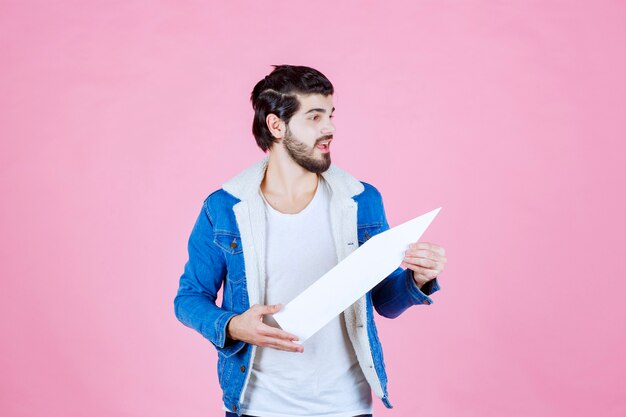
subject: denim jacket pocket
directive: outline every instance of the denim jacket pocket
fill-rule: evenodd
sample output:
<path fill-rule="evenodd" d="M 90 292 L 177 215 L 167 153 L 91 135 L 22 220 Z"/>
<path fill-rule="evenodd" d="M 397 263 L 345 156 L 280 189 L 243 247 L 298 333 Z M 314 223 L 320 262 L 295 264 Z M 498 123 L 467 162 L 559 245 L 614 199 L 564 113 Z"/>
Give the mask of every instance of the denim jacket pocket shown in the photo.
<path fill-rule="evenodd" d="M 214 233 L 214 243 L 224 250 L 228 254 L 237 254 L 242 252 L 243 250 L 241 243 L 240 235 L 227 231 L 220 231 L 216 230 Z"/>
<path fill-rule="evenodd" d="M 227 279 L 233 283 L 239 283 L 244 279 L 243 256 L 243 249 L 240 236 L 238 234 L 228 231 L 216 230 L 214 233 L 214 242 L 223 252 L 227 265 Z"/>
<path fill-rule="evenodd" d="M 365 243 L 368 239 L 377 234 L 381 232 L 382 227 L 382 223 L 371 223 L 363 225 L 359 225 L 357 231 L 359 246 Z"/>

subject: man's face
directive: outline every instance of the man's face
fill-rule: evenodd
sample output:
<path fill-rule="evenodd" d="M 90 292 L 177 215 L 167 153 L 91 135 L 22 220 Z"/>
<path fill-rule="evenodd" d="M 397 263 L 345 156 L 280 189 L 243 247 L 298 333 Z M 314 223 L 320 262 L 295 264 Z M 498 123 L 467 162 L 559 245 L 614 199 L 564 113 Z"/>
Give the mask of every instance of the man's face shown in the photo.
<path fill-rule="evenodd" d="M 283 143 L 287 152 L 294 161 L 310 172 L 319 173 L 326 171 L 331 163 L 329 147 L 335 131 L 335 127 L 331 120 L 334 109 L 331 95 L 327 96 L 317 94 L 305 95 L 307 96 L 297 95 L 300 102 L 300 109 L 292 117 L 286 128 L 286 132 Z"/>

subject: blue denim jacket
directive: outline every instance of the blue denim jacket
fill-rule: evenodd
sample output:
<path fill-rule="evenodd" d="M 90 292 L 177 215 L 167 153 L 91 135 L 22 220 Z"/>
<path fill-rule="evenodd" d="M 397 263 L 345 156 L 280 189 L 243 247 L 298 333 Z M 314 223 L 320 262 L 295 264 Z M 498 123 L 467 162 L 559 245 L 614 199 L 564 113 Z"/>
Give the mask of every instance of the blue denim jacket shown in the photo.
<path fill-rule="evenodd" d="M 218 379 L 223 392 L 222 399 L 225 407 L 241 416 L 242 403 L 256 349 L 254 345 L 226 338 L 226 325 L 232 317 L 245 311 L 255 304 L 264 304 L 265 262 L 265 222 L 263 202 L 259 191 L 268 161 L 268 156 L 225 183 L 222 188 L 212 193 L 205 199 L 190 236 L 188 244 L 189 258 L 185 265 L 174 302 L 175 316 L 185 325 L 196 330 L 213 344 L 218 352 Z M 411 270 L 397 269 L 351 306 L 343 312 L 349 336 L 361 368 L 374 393 L 379 397 L 387 408 L 393 408 L 388 398 L 387 380 L 382 349 L 374 322 L 373 309 L 384 317 L 395 318 L 412 305 L 433 303 L 429 295 L 440 289 L 437 277 L 418 289 L 411 275 Z M 331 188 L 331 221 L 339 262 L 372 236 L 389 229 L 380 192 L 371 185 L 357 180 L 345 171 L 332 164 L 322 175 Z M 222 305 L 216 305 L 217 292 L 223 287 Z"/>

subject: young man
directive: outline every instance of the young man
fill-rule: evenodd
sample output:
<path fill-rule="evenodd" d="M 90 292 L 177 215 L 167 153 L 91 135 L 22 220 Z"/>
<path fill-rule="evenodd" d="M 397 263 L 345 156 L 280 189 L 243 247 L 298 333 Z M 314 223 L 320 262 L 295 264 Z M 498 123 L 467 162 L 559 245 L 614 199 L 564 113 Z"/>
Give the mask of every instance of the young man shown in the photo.
<path fill-rule="evenodd" d="M 230 180 L 206 198 L 189 239 L 189 255 L 174 303 L 177 319 L 206 337 L 218 350 L 218 374 L 226 416 L 247 415 L 270 417 L 306 416 L 347 417 L 372 414 L 371 390 L 390 408 L 382 349 L 373 319 L 373 308 L 383 317 L 394 318 L 414 304 L 431 304 L 430 295 L 439 289 L 437 278 L 446 261 L 443 248 L 434 244 L 416 242 L 409 247 L 402 265 L 364 296 L 301 345 L 296 343 L 297 337 L 280 329 L 271 316 L 372 236 L 389 229 L 380 193 L 372 185 L 359 181 L 330 162 L 330 148 L 335 130 L 333 123 L 333 86 L 323 74 L 309 67 L 280 65 L 254 87 L 251 98 L 255 113 L 252 130 L 259 148 L 270 154 Z M 218 291 L 223 286 L 223 298 L 220 308 L 215 303 Z"/>

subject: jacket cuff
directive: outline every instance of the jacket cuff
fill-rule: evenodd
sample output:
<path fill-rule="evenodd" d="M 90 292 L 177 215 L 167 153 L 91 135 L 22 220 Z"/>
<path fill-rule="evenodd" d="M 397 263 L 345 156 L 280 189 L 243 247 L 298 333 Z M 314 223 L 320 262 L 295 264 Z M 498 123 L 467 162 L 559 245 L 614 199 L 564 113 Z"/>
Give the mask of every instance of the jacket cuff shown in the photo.
<path fill-rule="evenodd" d="M 412 270 L 408 269 L 405 270 L 406 274 L 406 283 L 407 289 L 412 298 L 414 304 L 431 304 L 434 302 L 429 296 L 440 289 L 437 279 L 437 277 L 429 281 L 423 285 L 421 290 L 417 285 L 414 280 Z"/>
<path fill-rule="evenodd" d="M 239 351 L 245 344 L 245 342 L 237 341 L 227 338 L 227 328 L 228 322 L 238 313 L 230 312 L 226 312 L 217 317 L 215 324 L 215 341 L 211 341 L 220 354 L 226 357 L 231 356 Z"/>
<path fill-rule="evenodd" d="M 236 314 L 232 314 L 226 321 L 226 323 L 224 326 L 224 336 L 225 334 L 224 341 L 222 347 L 217 350 L 222 355 L 227 358 L 235 354 L 241 350 L 246 344 L 245 342 L 231 339 L 226 336 L 227 332 L 226 330 L 229 322 Z"/>
<path fill-rule="evenodd" d="M 437 278 L 439 277 L 438 276 L 424 284 L 421 289 L 421 293 L 422 292 L 427 295 L 430 295 L 434 293 L 440 289 L 440 287 Z"/>

